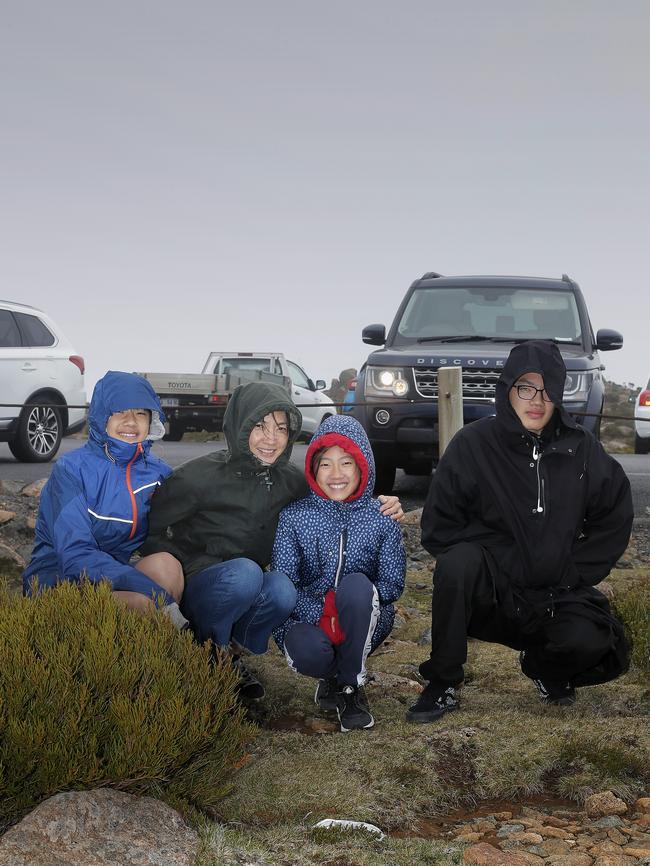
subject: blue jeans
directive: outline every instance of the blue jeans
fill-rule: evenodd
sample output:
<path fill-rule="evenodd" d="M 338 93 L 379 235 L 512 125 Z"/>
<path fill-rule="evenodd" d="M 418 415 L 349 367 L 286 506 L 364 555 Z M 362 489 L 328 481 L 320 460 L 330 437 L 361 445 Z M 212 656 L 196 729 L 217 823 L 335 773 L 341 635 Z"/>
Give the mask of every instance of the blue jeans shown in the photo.
<path fill-rule="evenodd" d="M 266 652 L 271 631 L 285 621 L 295 606 L 296 590 L 289 578 L 281 572 L 274 571 L 264 572 L 254 561 L 244 558 L 239 558 L 209 566 L 188 579 L 180 608 L 188 620 L 197 640 L 202 643 L 210 638 L 217 646 L 228 646 L 231 638 L 255 654 Z"/>

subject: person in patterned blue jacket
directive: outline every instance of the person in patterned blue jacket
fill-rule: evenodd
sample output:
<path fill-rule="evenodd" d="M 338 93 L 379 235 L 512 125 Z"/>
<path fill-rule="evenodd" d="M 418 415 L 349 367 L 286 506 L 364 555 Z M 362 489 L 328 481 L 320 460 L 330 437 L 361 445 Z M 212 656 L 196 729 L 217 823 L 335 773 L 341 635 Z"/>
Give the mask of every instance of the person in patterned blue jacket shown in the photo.
<path fill-rule="evenodd" d="M 95 583 L 105 579 L 112 584 L 116 598 L 131 608 L 145 612 L 154 608 L 154 600 L 162 596 L 170 617 L 180 626 L 183 619 L 178 608 L 183 589 L 183 573 L 179 562 L 167 552 L 144 557 L 132 565 L 130 559 L 146 538 L 151 499 L 163 480 L 171 474 L 171 467 L 150 452 L 152 442 L 164 435 L 164 417 L 158 397 L 145 378 L 130 373 L 110 371 L 95 386 L 88 414 L 89 439 L 84 446 L 65 455 L 58 460 L 42 492 L 35 533 L 36 538 L 31 561 L 23 575 L 23 592 L 31 595 L 33 581 L 37 579 L 39 589 L 51 587 L 64 580 L 78 582 L 84 578 Z"/>
<path fill-rule="evenodd" d="M 289 619 L 273 633 L 293 670 L 319 679 L 314 701 L 324 710 L 337 710 L 342 731 L 372 727 L 374 723 L 363 688 L 367 656 L 383 642 L 392 629 L 395 613 L 393 604 L 403 592 L 405 576 L 405 556 L 399 524 L 379 513 L 379 503 L 372 498 L 375 476 L 374 458 L 366 433 L 356 419 L 338 414 L 325 420 L 311 440 L 305 459 L 305 475 L 311 490 L 308 495 L 284 508 L 280 514 L 271 567 L 287 574 L 297 588 L 297 602 Z"/>

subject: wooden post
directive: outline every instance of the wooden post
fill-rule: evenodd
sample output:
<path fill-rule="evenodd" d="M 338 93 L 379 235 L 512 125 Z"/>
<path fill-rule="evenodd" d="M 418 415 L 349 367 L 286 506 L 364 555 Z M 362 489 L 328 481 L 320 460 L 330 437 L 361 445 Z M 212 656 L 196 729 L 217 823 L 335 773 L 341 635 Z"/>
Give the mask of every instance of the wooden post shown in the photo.
<path fill-rule="evenodd" d="M 460 366 L 442 367 L 438 369 L 438 421 L 439 455 L 441 457 L 455 433 L 462 428 L 463 424 L 462 370 Z"/>

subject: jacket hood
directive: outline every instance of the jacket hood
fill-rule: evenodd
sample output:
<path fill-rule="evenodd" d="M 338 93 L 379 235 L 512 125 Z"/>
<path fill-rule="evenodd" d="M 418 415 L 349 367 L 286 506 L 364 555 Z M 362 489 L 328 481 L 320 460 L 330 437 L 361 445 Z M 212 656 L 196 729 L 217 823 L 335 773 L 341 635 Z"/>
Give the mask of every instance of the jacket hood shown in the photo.
<path fill-rule="evenodd" d="M 346 415 L 335 415 L 327 418 L 320 426 L 310 441 L 305 460 L 305 475 L 311 490 L 318 496 L 329 501 L 329 499 L 317 483 L 311 469 L 311 464 L 315 453 L 322 448 L 338 446 L 351 455 L 359 467 L 361 474 L 361 479 L 358 489 L 345 502 L 370 499 L 374 490 L 375 478 L 375 465 L 371 447 L 364 429 L 356 419 Z"/>
<path fill-rule="evenodd" d="M 88 417 L 89 435 L 91 440 L 103 447 L 110 438 L 106 432 L 106 426 L 109 416 L 116 412 L 139 408 L 151 411 L 151 422 L 148 436 L 143 444 L 160 439 L 165 435 L 164 423 L 166 419 L 157 395 L 148 381 L 142 377 L 132 373 L 113 371 L 109 371 L 95 385 L 89 409 Z M 127 443 L 119 443 L 129 448 L 134 447 Z M 118 440 L 110 440 L 114 443 Z"/>
<path fill-rule="evenodd" d="M 252 461 L 256 467 L 263 464 L 252 455 L 249 446 L 249 439 L 253 426 L 270 413 L 277 411 L 286 412 L 289 424 L 289 435 L 287 447 L 272 466 L 276 466 L 289 460 L 293 445 L 301 431 L 302 423 L 302 415 L 290 398 L 286 390 L 281 385 L 254 382 L 236 387 L 228 402 L 223 421 L 223 429 L 231 459 Z"/>
<path fill-rule="evenodd" d="M 510 403 L 509 392 L 517 380 L 526 373 L 533 372 L 542 376 L 545 389 L 555 405 L 556 411 L 549 423 L 549 427 L 557 415 L 567 427 L 576 428 L 576 424 L 563 407 L 562 403 L 566 374 L 565 364 L 557 345 L 551 341 L 531 340 L 516 345 L 511 351 L 505 363 L 500 377 L 497 383 L 495 400 L 497 419 L 509 429 L 521 432 L 523 426 Z"/>

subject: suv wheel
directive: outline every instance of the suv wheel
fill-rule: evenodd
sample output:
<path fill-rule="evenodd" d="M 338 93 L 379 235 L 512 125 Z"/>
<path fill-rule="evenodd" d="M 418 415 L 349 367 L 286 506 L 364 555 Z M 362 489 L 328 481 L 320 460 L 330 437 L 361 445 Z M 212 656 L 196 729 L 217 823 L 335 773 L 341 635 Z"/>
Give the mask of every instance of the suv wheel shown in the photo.
<path fill-rule="evenodd" d="M 185 430 L 184 423 L 181 421 L 173 420 L 168 422 L 168 431 L 163 438 L 166 441 L 176 442 L 182 440 Z"/>
<path fill-rule="evenodd" d="M 395 480 L 396 469 L 395 465 L 389 462 L 381 462 L 376 460 L 375 467 L 376 473 L 376 477 L 374 489 L 374 495 L 387 494 L 391 494 Z"/>
<path fill-rule="evenodd" d="M 52 459 L 59 449 L 62 437 L 62 422 L 60 410 L 45 400 L 41 405 L 27 405 L 22 410 L 19 419 L 15 438 L 8 443 L 10 450 L 16 459 L 25 462 L 46 462 Z"/>
<path fill-rule="evenodd" d="M 644 438 L 639 436 L 635 432 L 635 454 L 645 454 L 649 453 L 650 447 L 650 438 Z"/>

